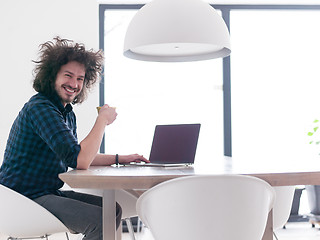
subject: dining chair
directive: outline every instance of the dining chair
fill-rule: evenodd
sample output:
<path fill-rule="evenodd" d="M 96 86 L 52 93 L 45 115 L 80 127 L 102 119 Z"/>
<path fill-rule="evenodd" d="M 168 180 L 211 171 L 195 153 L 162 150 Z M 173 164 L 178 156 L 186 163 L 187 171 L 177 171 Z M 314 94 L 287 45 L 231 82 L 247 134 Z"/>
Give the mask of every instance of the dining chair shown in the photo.
<path fill-rule="evenodd" d="M 269 211 L 272 209 L 275 197 L 275 193 L 272 187 L 266 182 L 260 179 L 254 177 L 241 175 L 224 175 L 204 176 L 192 176 L 177 178 L 161 183 L 150 189 L 141 195 L 137 202 L 137 212 L 141 220 L 149 229 L 155 240 L 174 240 L 179 239 L 190 240 L 199 239 L 248 240 L 261 240 L 265 230 Z"/>
<path fill-rule="evenodd" d="M 24 196 L 19 193 L 8 188 L 3 185 L 0 185 L 0 232 L 8 237 L 8 239 L 40 238 L 45 238 L 48 240 L 48 236 L 56 233 L 60 233 L 65 232 L 68 240 L 69 240 L 68 234 L 69 230 L 62 222 L 47 210 L 40 205 L 28 198 Z"/>
<path fill-rule="evenodd" d="M 292 206 L 293 198 L 294 198 L 295 186 L 278 186 L 274 188 L 276 195 L 276 197 L 273 209 L 273 233 L 276 239 L 278 240 L 278 238 L 275 232 L 278 229 L 284 227 L 288 220 L 289 219 Z"/>

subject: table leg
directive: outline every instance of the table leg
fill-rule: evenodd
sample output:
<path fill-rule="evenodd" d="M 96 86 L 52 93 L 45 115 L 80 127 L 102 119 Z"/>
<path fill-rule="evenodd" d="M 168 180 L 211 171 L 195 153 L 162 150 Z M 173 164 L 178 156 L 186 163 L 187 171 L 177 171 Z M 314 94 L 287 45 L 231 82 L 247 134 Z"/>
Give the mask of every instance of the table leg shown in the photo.
<path fill-rule="evenodd" d="M 273 208 L 269 213 L 266 227 L 262 240 L 273 240 Z"/>
<path fill-rule="evenodd" d="M 116 213 L 115 192 L 115 190 L 110 189 L 112 190 L 107 189 L 109 190 L 103 190 L 103 240 L 115 240 L 116 238 L 116 218 L 115 220 Z"/>

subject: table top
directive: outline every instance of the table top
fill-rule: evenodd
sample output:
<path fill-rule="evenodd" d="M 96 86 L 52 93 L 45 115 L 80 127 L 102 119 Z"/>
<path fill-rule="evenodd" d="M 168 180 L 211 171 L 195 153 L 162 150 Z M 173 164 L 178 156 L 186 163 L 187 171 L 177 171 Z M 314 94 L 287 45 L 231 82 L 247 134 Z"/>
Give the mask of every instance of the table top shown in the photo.
<path fill-rule="evenodd" d="M 253 165 L 247 166 L 243 164 L 234 164 L 232 158 L 224 157 L 223 161 L 218 162 L 211 166 L 197 165 L 186 167 L 151 167 L 129 166 L 92 166 L 87 170 L 73 170 L 59 175 L 60 178 L 72 188 L 85 188 L 108 189 L 148 189 L 164 181 L 178 177 L 196 175 L 239 174 L 254 176 L 263 179 L 273 186 L 300 185 L 320 185 L 320 161 L 318 167 L 310 166 L 309 168 L 297 166 L 289 166 L 284 169 L 278 168 L 278 169 L 273 166 L 267 167 L 263 167 L 260 163 L 258 167 Z"/>

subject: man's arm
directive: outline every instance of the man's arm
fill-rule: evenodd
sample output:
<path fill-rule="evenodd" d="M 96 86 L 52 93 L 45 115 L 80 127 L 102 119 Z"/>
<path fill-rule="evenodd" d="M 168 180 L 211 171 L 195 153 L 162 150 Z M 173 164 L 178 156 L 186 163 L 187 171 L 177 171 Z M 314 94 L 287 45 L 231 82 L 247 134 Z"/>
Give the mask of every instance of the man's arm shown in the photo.
<path fill-rule="evenodd" d="M 92 129 L 86 138 L 80 143 L 81 149 L 78 156 L 77 161 L 77 169 L 87 169 L 91 165 L 111 165 L 115 163 L 115 155 L 97 154 L 104 134 L 105 126 L 111 124 L 116 118 L 117 114 L 114 108 L 109 107 L 108 105 L 104 105 L 99 111 L 99 114 L 94 125 Z M 119 155 L 119 163 L 123 163 L 138 162 L 144 161 L 145 162 L 150 162 L 141 155 L 135 154 L 131 155 Z"/>
<path fill-rule="evenodd" d="M 115 155 L 97 154 L 93 161 L 91 165 L 111 165 L 115 163 Z M 141 161 L 145 162 L 149 162 L 149 160 L 148 160 L 141 155 L 137 154 L 133 154 L 129 155 L 119 155 L 118 158 L 119 163 L 123 163 L 122 164 L 126 163 L 135 162 L 141 162 Z"/>
<path fill-rule="evenodd" d="M 105 128 L 105 126 L 111 124 L 116 118 L 117 114 L 114 108 L 109 107 L 108 105 L 104 105 L 100 110 L 98 116 L 94 125 L 92 129 L 85 139 L 83 139 L 80 143 L 81 150 L 80 151 L 77 160 L 77 169 L 87 169 L 91 164 L 96 157 L 98 151 L 101 144 Z M 107 162 L 103 164 L 108 166 L 108 158 L 106 160 Z"/>

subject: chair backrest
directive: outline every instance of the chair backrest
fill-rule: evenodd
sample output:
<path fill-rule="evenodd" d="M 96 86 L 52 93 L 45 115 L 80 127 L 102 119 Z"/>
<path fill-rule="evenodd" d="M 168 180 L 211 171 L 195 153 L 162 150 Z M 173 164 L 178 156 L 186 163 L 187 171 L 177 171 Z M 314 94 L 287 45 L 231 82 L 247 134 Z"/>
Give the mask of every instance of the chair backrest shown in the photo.
<path fill-rule="evenodd" d="M 37 203 L 22 195 L 0 184 L 0 232 L 11 237 L 18 238 L 37 237 L 62 232 L 68 232 L 67 228 L 61 221 L 48 211 Z"/>
<path fill-rule="evenodd" d="M 150 230 L 156 240 L 174 240 L 178 239 L 191 240 L 197 239 L 250 240 L 259 240 L 262 238 L 266 225 L 269 212 L 273 206 L 275 195 L 273 188 L 263 180 L 254 177 L 239 175 L 218 175 L 214 176 L 192 176 L 173 179 L 162 183 L 145 192 L 137 201 L 137 211 L 139 216 L 144 223 Z"/>
<path fill-rule="evenodd" d="M 284 226 L 287 222 L 289 218 L 292 206 L 293 198 L 294 198 L 295 186 L 277 186 L 279 187 L 274 187 L 274 189 L 276 193 L 276 197 L 274 206 L 273 211 L 273 227 L 274 229 L 278 229 Z"/>

